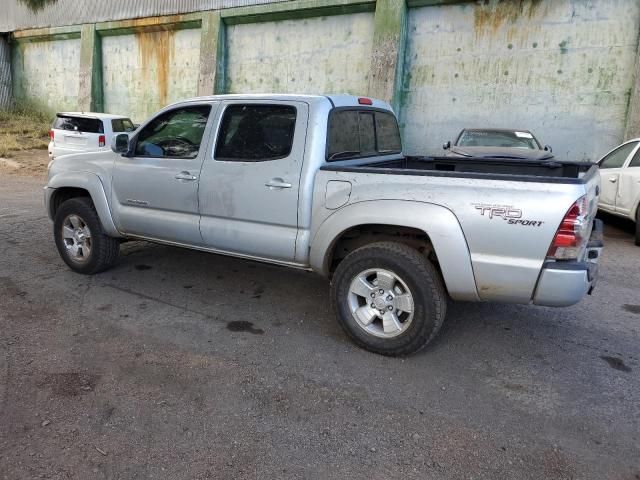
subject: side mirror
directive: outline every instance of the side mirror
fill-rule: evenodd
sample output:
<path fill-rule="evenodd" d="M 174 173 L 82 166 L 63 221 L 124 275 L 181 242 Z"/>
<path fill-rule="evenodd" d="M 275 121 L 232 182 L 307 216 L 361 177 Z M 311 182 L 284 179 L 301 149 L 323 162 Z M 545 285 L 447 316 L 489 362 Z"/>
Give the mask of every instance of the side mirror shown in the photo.
<path fill-rule="evenodd" d="M 545 145 L 544 148 L 544 150 L 550 152 L 548 153 L 552 153 L 552 147 L 548 145 Z"/>
<path fill-rule="evenodd" d="M 447 142 L 443 144 L 443 149 L 446 150 L 450 149 L 451 147 L 451 141 L 447 141 Z"/>
<path fill-rule="evenodd" d="M 129 148 L 129 135 L 125 133 L 121 133 L 112 137 L 111 146 L 112 151 L 119 154 L 124 154 L 128 152 Z"/>

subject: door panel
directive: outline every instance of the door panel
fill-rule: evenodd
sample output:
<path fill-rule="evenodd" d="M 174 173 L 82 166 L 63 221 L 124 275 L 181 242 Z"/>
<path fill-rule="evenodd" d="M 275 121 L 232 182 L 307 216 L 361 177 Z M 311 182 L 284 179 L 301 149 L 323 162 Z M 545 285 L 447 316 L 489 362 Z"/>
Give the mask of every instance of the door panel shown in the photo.
<path fill-rule="evenodd" d="M 112 195 L 115 222 L 118 229 L 127 234 L 201 246 L 202 241 L 199 229 L 198 182 L 203 159 L 205 155 L 211 123 L 218 101 L 204 105 L 182 106 L 160 114 L 144 126 L 132 140 L 134 151 L 131 157 L 117 156 L 114 168 Z"/>
<path fill-rule="evenodd" d="M 306 137 L 308 106 L 303 102 L 227 101 L 220 108 L 218 135 L 220 145 L 212 145 L 212 152 L 203 164 L 199 196 L 200 201 L 201 221 L 200 227 L 204 243 L 210 247 L 220 250 L 282 261 L 293 261 L 298 227 L 298 194 Z"/>
<path fill-rule="evenodd" d="M 616 211 L 629 216 L 633 215 L 636 206 L 640 197 L 640 166 L 636 167 L 628 167 L 623 170 L 619 178 L 619 188 L 616 206 Z"/>
<path fill-rule="evenodd" d="M 615 149 L 604 157 L 599 163 L 601 178 L 601 192 L 599 200 L 599 207 L 604 210 L 615 211 L 619 185 L 620 175 L 622 168 L 638 146 L 638 142 L 628 142 Z"/>
<path fill-rule="evenodd" d="M 640 200 L 640 145 L 633 155 L 627 166 L 623 168 L 619 178 L 619 186 L 616 207 L 617 211 L 624 215 L 630 216 L 634 220 L 635 210 Z"/>

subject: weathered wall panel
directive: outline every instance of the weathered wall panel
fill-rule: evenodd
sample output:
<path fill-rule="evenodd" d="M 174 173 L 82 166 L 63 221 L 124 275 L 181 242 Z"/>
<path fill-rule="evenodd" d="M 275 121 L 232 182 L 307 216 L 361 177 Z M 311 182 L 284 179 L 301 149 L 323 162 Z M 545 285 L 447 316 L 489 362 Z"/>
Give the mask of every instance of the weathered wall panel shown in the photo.
<path fill-rule="evenodd" d="M 39 108 L 52 112 L 64 110 L 73 110 L 78 108 L 80 45 L 80 39 L 18 43 L 12 51 L 12 69 L 14 96 L 19 101 L 30 103 Z"/>
<path fill-rule="evenodd" d="M 244 92 L 319 93 L 361 93 L 367 91 L 373 39 L 373 12 L 355 14 L 261 23 L 235 25 L 227 27 L 227 92 L 232 93 Z"/>
<path fill-rule="evenodd" d="M 468 4 L 417 8 L 410 11 L 402 104 L 402 121 L 407 151 L 438 153 L 444 140 L 453 140 L 462 127 L 485 126 L 531 128 L 543 142 L 553 145 L 557 157 L 577 160 L 594 159 L 622 140 L 635 62 L 640 16 L 640 3 L 635 0 L 574 0 L 493 2 L 486 4 Z"/>
<path fill-rule="evenodd" d="M 105 112 L 130 115 L 135 122 L 140 122 L 168 103 L 196 95 L 198 82 L 201 29 L 188 29 L 186 30 L 167 30 L 106 37 L 102 38 L 103 97 Z"/>

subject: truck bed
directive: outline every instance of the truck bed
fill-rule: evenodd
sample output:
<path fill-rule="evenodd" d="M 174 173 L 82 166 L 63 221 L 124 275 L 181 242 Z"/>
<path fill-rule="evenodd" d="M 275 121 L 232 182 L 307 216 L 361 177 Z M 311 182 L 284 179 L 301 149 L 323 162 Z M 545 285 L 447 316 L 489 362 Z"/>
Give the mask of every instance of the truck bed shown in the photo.
<path fill-rule="evenodd" d="M 404 175 L 438 176 L 466 178 L 497 179 L 515 181 L 523 181 L 553 183 L 565 183 L 584 184 L 597 170 L 597 165 L 587 162 L 564 162 L 555 160 L 537 161 L 527 161 L 511 159 L 493 158 L 468 158 L 407 156 L 390 160 L 378 160 L 356 165 L 338 161 L 321 167 L 322 170 L 333 171 Z"/>

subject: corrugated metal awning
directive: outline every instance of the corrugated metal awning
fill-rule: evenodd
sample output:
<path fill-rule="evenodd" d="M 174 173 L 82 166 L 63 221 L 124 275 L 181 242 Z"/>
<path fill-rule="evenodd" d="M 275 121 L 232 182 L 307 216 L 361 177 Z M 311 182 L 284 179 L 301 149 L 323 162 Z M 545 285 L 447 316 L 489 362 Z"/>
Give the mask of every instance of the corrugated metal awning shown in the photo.
<path fill-rule="evenodd" d="M 0 17 L 0 32 L 10 32 L 23 29 L 64 26 L 118 20 L 195 12 L 205 10 L 211 10 L 282 2 L 291 0 L 102 0 L 98 1 L 88 0 L 58 0 L 38 11 L 32 11 L 18 0 L 1 0 L 3 13 Z"/>

